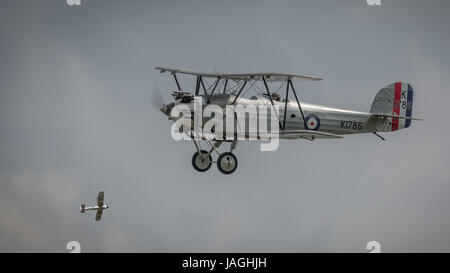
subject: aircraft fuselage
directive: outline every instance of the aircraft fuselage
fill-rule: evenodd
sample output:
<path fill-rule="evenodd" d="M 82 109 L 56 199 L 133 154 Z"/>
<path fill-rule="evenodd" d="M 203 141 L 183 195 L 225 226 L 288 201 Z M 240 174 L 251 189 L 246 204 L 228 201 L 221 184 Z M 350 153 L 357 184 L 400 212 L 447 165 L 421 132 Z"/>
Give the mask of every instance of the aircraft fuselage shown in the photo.
<path fill-rule="evenodd" d="M 99 206 L 92 206 L 88 207 L 85 207 L 84 210 L 98 210 L 99 208 Z M 108 205 L 104 205 L 100 208 L 103 209 L 108 209 L 109 207 Z"/>
<path fill-rule="evenodd" d="M 303 130 L 305 129 L 341 135 L 362 133 L 383 132 L 390 131 L 391 118 L 382 119 L 374 116 L 372 113 L 348 110 L 344 109 L 301 102 L 300 103 L 306 123 L 306 128 L 296 100 L 290 100 L 287 104 L 287 108 L 285 112 L 285 101 L 273 101 L 274 105 L 278 105 L 279 109 L 277 122 L 279 121 L 285 130 Z M 236 102 L 236 106 L 242 105 L 244 108 L 250 105 L 256 106 L 265 105 L 272 108 L 271 101 L 266 98 L 253 99 L 239 98 Z M 220 95 L 215 95 L 211 97 L 210 104 L 216 104 L 223 108 L 228 105 L 231 105 L 235 98 L 233 95 L 222 94 Z M 187 103 L 178 102 L 165 109 L 160 109 L 168 116 L 170 111 L 175 104 L 184 104 L 189 106 L 193 112 L 194 107 L 193 102 Z M 203 117 L 203 123 L 208 121 L 211 117 Z M 202 96 L 203 102 L 207 102 L 208 96 Z M 248 118 L 246 124 L 246 130 L 248 129 L 248 125 L 251 121 Z M 285 113 L 286 111 L 286 119 L 284 122 Z M 202 107 L 207 107 L 205 103 Z M 268 118 L 270 123 L 270 114 Z"/>

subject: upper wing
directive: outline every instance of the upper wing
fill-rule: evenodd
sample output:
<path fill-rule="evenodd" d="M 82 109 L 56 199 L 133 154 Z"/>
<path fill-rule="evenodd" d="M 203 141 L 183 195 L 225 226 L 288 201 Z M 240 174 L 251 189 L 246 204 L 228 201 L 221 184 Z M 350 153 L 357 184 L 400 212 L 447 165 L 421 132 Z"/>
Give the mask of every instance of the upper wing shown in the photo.
<path fill-rule="evenodd" d="M 98 221 L 100 220 L 102 215 L 103 209 L 104 208 L 100 207 L 97 209 L 95 220 Z"/>
<path fill-rule="evenodd" d="M 99 192 L 97 200 L 97 206 L 101 207 L 103 206 L 104 198 L 104 192 L 102 191 L 100 192 Z"/>
<path fill-rule="evenodd" d="M 215 78 L 219 77 L 224 79 L 237 80 L 262 80 L 262 77 L 264 77 L 266 81 L 274 82 L 278 82 L 290 80 L 307 81 L 318 81 L 323 79 L 314 77 L 296 74 L 278 73 L 236 73 L 238 74 L 230 73 L 202 72 L 191 70 L 181 69 L 177 68 L 161 67 L 155 67 L 155 69 L 160 70 L 161 73 L 168 71 L 172 73 L 177 73 L 207 77 L 211 77 Z"/>

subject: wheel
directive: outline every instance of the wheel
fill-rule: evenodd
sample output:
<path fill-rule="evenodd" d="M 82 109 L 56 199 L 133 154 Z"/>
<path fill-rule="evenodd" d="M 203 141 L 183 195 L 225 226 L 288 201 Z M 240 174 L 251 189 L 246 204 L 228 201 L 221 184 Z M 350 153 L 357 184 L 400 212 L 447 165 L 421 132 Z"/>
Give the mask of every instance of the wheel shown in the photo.
<path fill-rule="evenodd" d="M 229 174 L 233 173 L 236 169 L 238 165 L 238 161 L 236 157 L 233 153 L 229 152 L 226 152 L 221 154 L 218 158 L 217 162 L 218 168 L 223 174 Z"/>
<path fill-rule="evenodd" d="M 201 155 L 197 152 L 195 152 L 192 158 L 192 164 L 195 170 L 199 171 L 200 172 L 204 172 L 208 170 L 211 167 L 212 163 L 212 156 L 210 155 L 207 157 L 203 159 L 202 158 L 203 155 L 204 158 L 208 153 L 208 152 L 204 150 L 201 150 L 202 155 L 202 156 L 200 156 Z"/>

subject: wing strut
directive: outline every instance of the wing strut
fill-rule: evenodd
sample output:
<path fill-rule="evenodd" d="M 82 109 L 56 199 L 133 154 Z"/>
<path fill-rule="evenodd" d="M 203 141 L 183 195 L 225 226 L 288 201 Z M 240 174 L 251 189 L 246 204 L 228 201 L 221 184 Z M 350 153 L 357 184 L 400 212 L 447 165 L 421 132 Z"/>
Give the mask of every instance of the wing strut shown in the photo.
<path fill-rule="evenodd" d="M 307 130 L 308 129 L 306 125 L 306 121 L 300 104 L 295 90 L 294 88 L 291 80 L 288 80 L 288 85 L 290 84 L 294 95 L 299 109 L 303 120 L 304 122 L 304 128 Z"/>
<path fill-rule="evenodd" d="M 195 91 L 195 96 L 198 96 L 199 92 L 200 84 L 200 76 L 197 76 L 196 86 Z"/>
<path fill-rule="evenodd" d="M 240 95 L 246 85 L 248 81 L 246 80 L 245 80 L 237 95 L 236 94 L 234 101 L 233 99 L 232 105 L 234 106 Z M 234 113 L 234 121 L 237 122 L 237 115 L 235 111 L 233 111 Z M 237 135 L 235 140 L 236 142 L 237 140 Z"/>
<path fill-rule="evenodd" d="M 234 100 L 232 104 L 233 105 L 235 104 L 240 95 L 247 83 L 247 80 L 245 80 L 243 85 L 240 89 Z"/>
<path fill-rule="evenodd" d="M 176 76 L 176 73 L 173 73 L 173 75 L 177 85 L 179 91 L 181 91 L 181 88 L 178 80 Z"/>
<path fill-rule="evenodd" d="M 223 92 L 224 95 L 226 92 L 227 85 L 228 83 L 228 79 L 226 79 L 225 82 Z"/>
<path fill-rule="evenodd" d="M 288 102 L 289 88 L 289 84 L 288 82 L 286 91 L 285 106 L 284 113 L 283 126 L 283 130 L 285 129 L 287 114 L 287 106 Z"/>
<path fill-rule="evenodd" d="M 272 106 L 274 106 L 274 101 L 273 103 L 272 97 L 270 92 L 266 81 L 265 76 L 262 76 L 262 79 L 264 83 L 267 93 L 268 96 L 271 102 Z M 278 114 L 277 116 L 279 123 L 280 131 L 282 128 L 282 126 L 280 120 L 279 122 Z"/>
<path fill-rule="evenodd" d="M 201 75 L 199 80 L 201 84 L 204 91 L 204 94 L 207 95 L 207 92 L 203 81 Z"/>
<path fill-rule="evenodd" d="M 208 97 L 207 104 L 211 103 L 210 102 L 211 97 L 215 91 L 218 84 L 221 78 L 219 77 L 218 77 L 212 90 Z"/>

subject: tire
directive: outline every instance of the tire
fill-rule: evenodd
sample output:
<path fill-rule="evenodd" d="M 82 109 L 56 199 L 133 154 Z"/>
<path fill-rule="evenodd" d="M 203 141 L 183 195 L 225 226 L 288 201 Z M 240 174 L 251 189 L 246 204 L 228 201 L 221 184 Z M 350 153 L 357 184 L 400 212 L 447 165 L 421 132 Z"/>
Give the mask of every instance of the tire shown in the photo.
<path fill-rule="evenodd" d="M 197 152 L 195 152 L 192 158 L 192 164 L 195 170 L 199 171 L 200 172 L 206 172 L 211 167 L 212 163 L 212 157 L 210 154 L 209 157 L 204 159 L 203 163 L 200 156 L 201 155 Z M 208 152 L 204 150 L 201 150 L 201 152 L 203 156 L 207 154 L 208 154 Z"/>
<path fill-rule="evenodd" d="M 219 171 L 227 175 L 232 173 L 237 169 L 238 163 L 237 157 L 232 153 L 230 152 L 226 152 L 221 154 L 218 158 L 217 163 Z"/>

